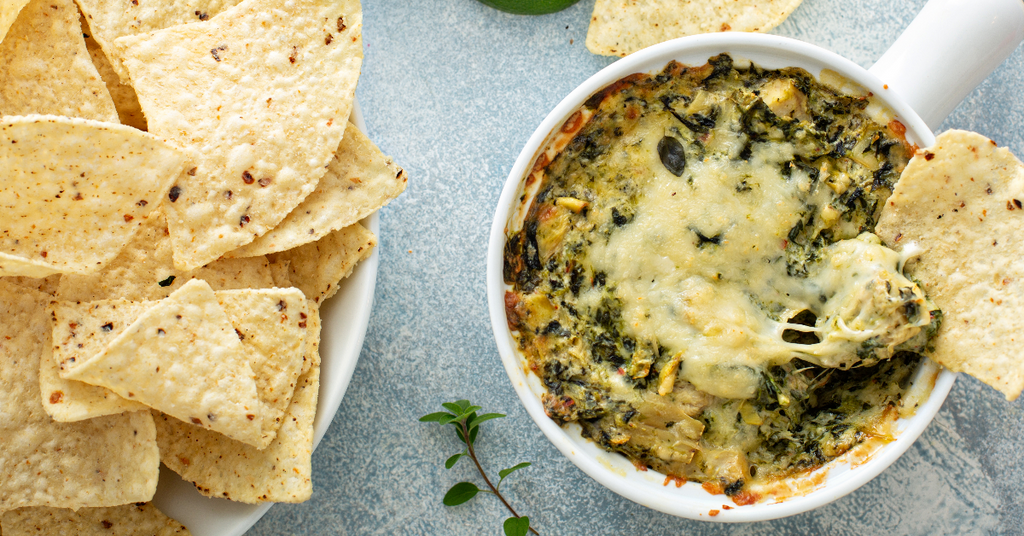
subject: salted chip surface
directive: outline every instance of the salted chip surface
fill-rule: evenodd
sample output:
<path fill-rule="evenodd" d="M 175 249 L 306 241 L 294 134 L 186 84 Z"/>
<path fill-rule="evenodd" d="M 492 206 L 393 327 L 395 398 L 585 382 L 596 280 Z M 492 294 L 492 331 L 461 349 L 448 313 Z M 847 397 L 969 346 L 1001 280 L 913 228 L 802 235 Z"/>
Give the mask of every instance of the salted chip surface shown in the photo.
<path fill-rule="evenodd" d="M 176 265 L 183 270 L 194 269 L 248 243 L 277 225 L 314 190 L 340 143 L 351 108 L 362 58 L 361 26 L 362 14 L 358 0 L 295 3 L 288 0 L 250 0 L 228 9 L 210 20 L 117 39 L 116 44 L 128 69 L 151 132 L 187 151 L 195 166 L 179 178 L 170 191 L 168 218 Z"/>
<path fill-rule="evenodd" d="M 276 502 L 302 503 L 312 495 L 311 458 L 313 446 L 313 427 L 319 387 L 319 363 L 314 363 L 310 370 L 298 378 L 296 390 L 275 440 L 265 450 L 258 450 L 251 446 L 185 423 L 164 414 L 155 415 L 162 460 L 166 466 L 194 485 L 202 495 L 247 503 Z"/>
<path fill-rule="evenodd" d="M 242 0 L 138 0 L 126 3 L 107 0 L 77 0 L 94 33 L 94 37 L 111 60 L 112 68 L 125 83 L 129 82 L 128 72 L 120 60 L 114 42 L 119 37 L 141 34 L 174 26 L 207 20 L 228 8 L 238 4 Z"/>
<path fill-rule="evenodd" d="M 53 354 L 51 359 L 41 359 L 39 375 L 42 405 L 48 414 L 58 422 L 74 422 L 101 416 L 133 411 L 149 410 L 147 406 L 138 401 L 125 399 L 106 388 L 60 377 L 60 367 L 87 360 L 100 352 L 143 313 L 157 302 L 133 302 L 121 299 L 82 303 L 78 302 L 54 302 L 48 307 L 52 321 Z"/>
<path fill-rule="evenodd" d="M 255 380 L 248 358 L 235 330 L 209 285 L 202 280 L 192 280 L 147 310 L 99 353 L 83 361 L 62 363 L 61 377 L 106 387 L 123 398 L 138 401 L 166 413 L 252 445 L 258 445 L 262 434 Z"/>
<path fill-rule="evenodd" d="M 404 191 L 408 180 L 405 172 L 383 153 L 357 128 L 349 122 L 339 148 L 315 190 L 278 225 L 249 244 L 228 254 L 235 257 L 244 257 L 283 251 L 321 239 L 329 233 L 354 224 L 383 206 Z"/>
<path fill-rule="evenodd" d="M 1021 241 L 1024 231 L 1024 165 L 1008 151 L 980 134 L 952 129 L 939 135 L 935 146 L 918 153 L 907 166 L 883 210 L 876 232 L 889 246 L 897 250 L 920 249 L 920 254 L 908 266 L 911 275 L 920 281 L 926 293 L 943 311 L 943 320 L 928 356 L 949 369 L 967 373 L 996 388 L 1010 400 L 1016 399 L 1024 387 L 1024 354 L 1020 351 L 1024 336 L 1020 329 L 1020 319 L 1024 308 L 1024 245 Z"/>
<path fill-rule="evenodd" d="M 220 259 L 199 269 L 187 271 L 178 270 L 174 267 L 169 233 L 163 214 L 154 212 L 143 224 L 133 239 L 117 256 L 100 271 L 90 275 L 66 274 L 62 276 L 57 291 L 57 300 L 84 302 L 118 298 L 123 298 L 134 301 L 158 300 L 166 297 L 192 279 L 204 279 L 215 290 L 225 290 L 242 288 L 265 288 L 290 285 L 275 285 L 269 261 L 263 256 L 239 259 Z"/>
<path fill-rule="evenodd" d="M 150 502 L 102 508 L 83 508 L 76 511 L 63 508 L 37 507 L 22 508 L 3 513 L 0 517 L 0 528 L 5 536 L 37 536 L 41 535 L 64 536 L 186 536 L 191 534 L 186 527 L 162 513 Z"/>
<path fill-rule="evenodd" d="M 10 27 L 15 21 L 20 12 L 28 2 L 30 0 L 0 0 L 0 43 L 4 39 Z"/>
<path fill-rule="evenodd" d="M 352 273 L 356 264 L 370 256 L 378 241 L 373 233 L 358 223 L 331 233 L 319 240 L 284 252 L 272 254 L 268 256 L 272 263 L 287 263 L 287 276 L 292 285 L 302 290 L 306 297 L 318 304 L 331 297 L 338 291 L 338 283 Z"/>
<path fill-rule="evenodd" d="M 255 376 L 257 395 L 261 406 L 259 414 L 262 420 L 260 448 L 267 447 L 276 436 L 296 387 L 296 381 L 304 365 L 304 344 L 309 328 L 309 312 L 305 296 L 297 288 L 277 288 L 271 289 L 222 291 L 215 293 L 218 300 L 231 321 L 243 344 L 249 351 L 251 367 Z"/>
<path fill-rule="evenodd" d="M 128 127 L 88 120 L 49 116 L 6 117 L 0 123 L 0 253 L 0 275 L 42 277 L 57 272 L 89 273 L 97 271 L 114 258 L 138 230 L 142 222 L 157 206 L 185 165 L 183 154 L 150 135 Z"/>
<path fill-rule="evenodd" d="M 11 115 L 50 114 L 118 123 L 118 116 L 107 88 L 93 64 L 83 39 L 78 10 L 72 0 L 32 0 L 23 9 L 0 44 L 0 116 Z"/>
<path fill-rule="evenodd" d="M 587 48 L 593 53 L 603 55 L 624 56 L 652 45 L 683 36 L 726 31 L 755 32 L 765 32 L 781 24 L 800 4 L 802 0 L 711 0 L 703 1 L 649 0 L 641 2 L 634 0 L 597 0 L 591 19 L 586 41 Z"/>
<path fill-rule="evenodd" d="M 150 500 L 155 492 L 159 468 L 159 459 L 152 416 L 145 412 L 108 416 L 77 423 L 59 423 L 52 420 L 42 408 L 38 376 L 41 359 L 51 359 L 51 327 L 46 305 L 51 299 L 48 295 L 0 280 L 0 310 L 5 311 L 0 327 L 0 476 L 0 511 L 30 506 L 48 506 L 70 508 L 109 506 Z"/>
<path fill-rule="evenodd" d="M 129 84 L 121 82 L 119 76 L 115 71 L 111 62 L 97 41 L 92 36 L 92 32 L 83 14 L 80 21 L 86 47 L 94 65 L 106 87 L 113 102 L 119 120 L 122 124 L 145 131 L 148 129 L 144 115 L 134 90 Z"/>

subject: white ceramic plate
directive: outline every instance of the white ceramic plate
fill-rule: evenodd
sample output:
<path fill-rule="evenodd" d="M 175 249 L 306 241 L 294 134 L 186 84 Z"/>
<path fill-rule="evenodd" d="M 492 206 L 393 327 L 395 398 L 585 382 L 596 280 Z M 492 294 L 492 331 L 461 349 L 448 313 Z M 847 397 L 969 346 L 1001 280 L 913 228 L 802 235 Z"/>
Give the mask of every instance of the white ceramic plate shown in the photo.
<path fill-rule="evenodd" d="M 374 293 L 379 260 L 379 247 L 368 259 L 358 264 L 351 276 L 341 282 L 338 293 L 321 306 L 322 326 L 320 352 L 322 358 L 318 404 L 314 425 L 314 450 L 326 433 L 339 407 L 356 365 L 367 329 Z M 161 465 L 160 481 L 153 502 L 163 512 L 186 526 L 194 536 L 240 536 L 256 523 L 274 504 L 251 505 L 202 496 L 192 485 L 165 467 Z M 352 122 L 365 134 L 366 126 L 357 102 L 352 111 Z M 379 215 L 375 213 L 360 222 L 379 236 Z"/>
<path fill-rule="evenodd" d="M 535 374 L 525 374 L 523 360 L 509 331 L 505 314 L 503 296 L 508 287 L 503 280 L 503 253 L 507 228 L 514 231 L 522 224 L 521 217 L 514 215 L 524 193 L 522 181 L 551 132 L 556 129 L 592 95 L 617 80 L 636 72 L 655 73 L 661 71 L 670 60 L 676 60 L 688 65 L 703 65 L 711 56 L 728 51 L 735 58 L 747 59 L 764 68 L 801 67 L 817 77 L 825 69 L 830 69 L 879 96 L 907 128 L 907 138 L 923 147 L 934 144 L 934 135 L 913 109 L 878 78 L 845 58 L 810 44 L 779 36 L 759 34 L 723 33 L 693 36 L 666 42 L 633 54 L 606 67 L 579 86 L 552 110 L 530 138 L 510 172 L 499 201 L 491 231 L 487 263 L 488 306 L 497 345 L 507 372 L 520 399 L 535 422 L 558 449 L 584 472 L 613 491 L 639 504 L 682 517 L 723 522 L 754 521 L 779 518 L 813 509 L 846 495 L 872 479 L 904 453 L 937 413 L 955 379 L 955 374 L 937 367 L 929 361 L 915 380 L 915 385 L 935 381 L 932 393 L 912 418 L 898 420 L 899 438 L 877 451 L 865 462 L 854 468 L 840 458 L 817 472 L 828 471 L 824 483 L 808 493 L 777 502 L 770 501 L 737 507 L 725 495 L 711 495 L 693 481 L 682 486 L 666 485 L 665 476 L 653 471 L 639 472 L 624 456 L 606 451 L 581 435 L 579 426 L 560 427 L 545 415 L 540 396 L 547 391 Z M 717 516 L 709 516 L 710 510 L 721 510 Z M 733 509 L 723 510 L 722 504 L 729 504 Z"/>

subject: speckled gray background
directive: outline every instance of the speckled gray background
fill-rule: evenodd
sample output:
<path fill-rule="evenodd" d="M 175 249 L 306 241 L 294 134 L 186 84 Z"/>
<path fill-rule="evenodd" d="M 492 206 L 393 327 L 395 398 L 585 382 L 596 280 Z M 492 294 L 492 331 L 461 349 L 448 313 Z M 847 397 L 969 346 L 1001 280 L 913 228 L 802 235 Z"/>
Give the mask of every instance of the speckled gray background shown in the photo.
<path fill-rule="evenodd" d="M 522 145 L 549 110 L 578 84 L 613 60 L 592 55 L 583 46 L 593 0 L 584 0 L 562 13 L 539 17 L 509 16 L 471 0 L 364 0 L 365 61 L 358 93 L 371 138 L 409 172 L 409 189 L 382 211 L 381 260 L 375 305 L 360 361 L 336 419 L 313 458 L 314 494 L 304 505 L 277 505 L 249 534 L 361 534 L 460 535 L 498 534 L 506 512 L 488 495 L 453 509 L 442 506 L 441 497 L 452 483 L 474 477 L 469 463 L 446 472 L 442 462 L 459 448 L 449 430 L 416 422 L 418 417 L 455 398 L 466 398 L 509 417 L 487 424 L 478 442 L 484 463 L 494 471 L 527 459 L 536 464 L 508 481 L 509 498 L 546 534 L 1024 534 L 1024 398 L 1014 403 L 968 377 L 960 377 L 935 421 L 905 456 L 861 490 L 816 511 L 777 521 L 743 525 L 720 525 L 679 519 L 635 505 L 597 484 L 559 454 L 527 416 L 501 366 L 487 316 L 484 280 L 486 239 L 500 189 Z M 775 32 L 823 46 L 867 67 L 889 46 L 922 6 L 923 0 L 808 0 Z M 1024 57 L 1020 49 L 964 102 L 942 126 L 977 130 L 1024 156 Z"/>

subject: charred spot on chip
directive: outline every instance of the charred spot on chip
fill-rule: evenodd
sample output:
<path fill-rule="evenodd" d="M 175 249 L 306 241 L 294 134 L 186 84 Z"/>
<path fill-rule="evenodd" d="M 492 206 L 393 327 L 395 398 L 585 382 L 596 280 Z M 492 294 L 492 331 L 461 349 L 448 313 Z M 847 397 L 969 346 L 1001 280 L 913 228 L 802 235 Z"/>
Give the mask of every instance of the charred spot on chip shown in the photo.
<path fill-rule="evenodd" d="M 75 195 L 72 199 L 76 201 L 83 200 L 83 197 L 80 192 L 79 192 L 75 194 Z M 143 206 L 145 205 L 141 205 L 139 206 Z"/>
<path fill-rule="evenodd" d="M 208 413 L 207 417 L 210 422 L 214 422 L 216 420 L 216 416 L 212 413 Z"/>
<path fill-rule="evenodd" d="M 297 47 L 292 46 L 294 47 L 293 48 L 291 55 L 289 56 L 289 60 L 292 64 L 296 63 L 297 57 Z"/>
<path fill-rule="evenodd" d="M 248 414 L 247 413 L 246 418 L 251 421 L 255 419 L 255 415 L 253 414 Z"/>
<path fill-rule="evenodd" d="M 260 187 L 265 187 L 269 186 L 272 182 L 272 179 L 268 177 L 264 177 L 264 178 L 259 179 L 258 183 Z"/>
<path fill-rule="evenodd" d="M 160 336 L 164 336 L 166 333 L 164 329 L 160 328 L 158 328 L 157 331 L 157 335 Z"/>
<path fill-rule="evenodd" d="M 101 523 L 104 529 L 109 529 L 113 527 L 113 523 L 107 520 L 102 520 Z M 133 0 L 133 4 L 137 5 L 137 0 Z"/>
<path fill-rule="evenodd" d="M 927 161 L 931 161 L 935 157 L 934 153 L 929 152 L 925 152 L 924 155 L 925 160 Z"/>
<path fill-rule="evenodd" d="M 136 205 L 140 207 L 144 207 L 148 205 L 148 201 L 147 201 L 143 199 L 137 202 Z"/>
<path fill-rule="evenodd" d="M 228 190 L 224 192 L 224 197 L 229 200 L 232 199 L 233 195 L 233 192 L 230 190 Z"/>
<path fill-rule="evenodd" d="M 280 300 L 277 304 L 277 310 L 279 311 L 283 311 L 287 309 L 287 305 L 285 301 L 284 300 Z"/>
<path fill-rule="evenodd" d="M 101 328 L 104 332 L 108 332 L 112 331 L 114 325 L 110 322 L 107 323 L 101 326 Z"/>
<path fill-rule="evenodd" d="M 330 45 L 333 40 L 333 34 L 328 34 L 325 38 L 325 45 Z"/>
<path fill-rule="evenodd" d="M 250 222 L 250 217 L 247 215 L 243 215 L 240 219 L 240 226 L 243 227 Z"/>
<path fill-rule="evenodd" d="M 193 167 L 187 171 L 187 174 L 190 176 L 195 176 L 197 171 L 197 167 Z"/>
<path fill-rule="evenodd" d="M 235 328 L 235 331 L 239 339 L 240 340 L 244 340 L 245 338 L 244 334 L 239 330 L 240 329 Z"/>
<path fill-rule="evenodd" d="M 49 400 L 49 404 L 57 404 L 61 402 L 63 397 L 63 392 L 58 390 L 51 393 Z"/>
<path fill-rule="evenodd" d="M 298 327 L 302 328 L 306 328 L 307 326 L 307 325 L 306 321 L 302 321 L 298 323 Z"/>
<path fill-rule="evenodd" d="M 126 213 L 123 217 L 123 218 L 126 223 L 131 222 L 134 218 L 134 216 L 127 214 Z"/>
<path fill-rule="evenodd" d="M 205 21 L 208 20 L 209 16 L 207 12 L 204 12 L 197 10 L 195 12 L 196 17 L 201 21 Z"/>
<path fill-rule="evenodd" d="M 179 457 L 179 460 L 183 466 L 187 466 L 186 467 L 190 465 L 190 460 L 187 458 L 183 457 Z"/>
<path fill-rule="evenodd" d="M 41 251 L 40 253 L 41 257 L 46 258 L 48 257 L 48 252 L 46 251 Z"/>
<path fill-rule="evenodd" d="M 228 47 L 225 45 L 221 45 L 210 50 L 210 52 L 216 62 L 221 62 L 220 52 L 227 50 Z"/>
<path fill-rule="evenodd" d="M 247 184 L 252 184 L 255 180 L 251 173 L 248 171 L 244 171 L 242 174 L 242 178 L 244 183 Z"/>
<path fill-rule="evenodd" d="M 181 194 L 182 190 L 179 186 L 175 185 L 170 190 L 168 196 L 169 199 L 172 203 L 177 201 Z"/>
<path fill-rule="evenodd" d="M 191 417 L 190 419 L 193 424 L 202 424 L 202 423 L 201 419 L 195 417 Z"/>
<path fill-rule="evenodd" d="M 339 32 L 343 32 L 347 27 L 344 21 L 344 17 L 338 17 L 337 22 L 337 29 Z"/>

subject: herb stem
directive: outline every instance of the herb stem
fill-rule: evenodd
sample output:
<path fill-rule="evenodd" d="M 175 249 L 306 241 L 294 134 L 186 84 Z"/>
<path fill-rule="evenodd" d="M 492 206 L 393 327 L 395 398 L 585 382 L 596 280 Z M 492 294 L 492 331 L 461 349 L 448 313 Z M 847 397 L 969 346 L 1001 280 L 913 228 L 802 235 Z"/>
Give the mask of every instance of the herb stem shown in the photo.
<path fill-rule="evenodd" d="M 484 471 L 475 453 L 472 442 L 468 440 L 470 436 L 470 432 L 464 421 L 459 423 L 459 425 L 463 433 L 463 437 L 467 438 L 468 454 L 475 464 L 478 471 L 493 494 L 497 496 L 514 517 L 518 518 L 520 517 L 512 507 L 500 493 L 496 487 L 491 482 Z M 539 536 L 539 532 L 531 526 L 529 531 Z"/>

